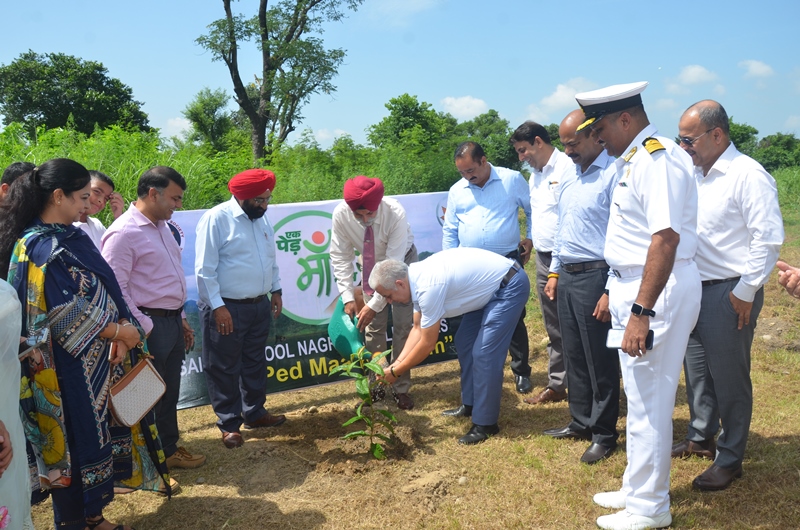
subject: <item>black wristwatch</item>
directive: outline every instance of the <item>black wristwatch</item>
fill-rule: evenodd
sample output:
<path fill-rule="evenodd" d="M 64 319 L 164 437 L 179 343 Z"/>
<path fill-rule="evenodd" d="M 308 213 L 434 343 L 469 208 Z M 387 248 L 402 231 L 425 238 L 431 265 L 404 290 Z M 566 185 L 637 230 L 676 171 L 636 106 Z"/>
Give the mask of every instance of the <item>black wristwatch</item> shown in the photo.
<path fill-rule="evenodd" d="M 275 294 L 283 296 L 282 295 L 282 289 L 278 289 L 278 290 L 273 291 L 269 294 L 275 295 Z"/>
<path fill-rule="evenodd" d="M 636 303 L 634 303 L 631 309 L 631 313 L 634 315 L 641 316 L 656 317 L 656 312 L 651 309 L 647 309 L 640 305 Z"/>

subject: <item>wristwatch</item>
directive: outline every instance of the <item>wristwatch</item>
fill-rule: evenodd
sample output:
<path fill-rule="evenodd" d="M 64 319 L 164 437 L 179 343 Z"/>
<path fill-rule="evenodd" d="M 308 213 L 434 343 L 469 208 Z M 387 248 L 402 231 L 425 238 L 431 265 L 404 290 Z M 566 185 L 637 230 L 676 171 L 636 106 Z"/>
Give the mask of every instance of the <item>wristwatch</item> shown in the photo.
<path fill-rule="evenodd" d="M 647 309 L 640 305 L 636 303 L 634 303 L 631 309 L 631 313 L 634 315 L 641 316 L 656 317 L 656 312 L 651 309 Z"/>

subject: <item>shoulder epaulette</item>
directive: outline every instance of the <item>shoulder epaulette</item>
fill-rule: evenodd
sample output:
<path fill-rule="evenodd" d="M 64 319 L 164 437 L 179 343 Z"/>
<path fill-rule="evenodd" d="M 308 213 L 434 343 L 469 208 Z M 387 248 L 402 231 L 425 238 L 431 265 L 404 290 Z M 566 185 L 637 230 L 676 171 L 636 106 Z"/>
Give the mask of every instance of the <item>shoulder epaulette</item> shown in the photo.
<path fill-rule="evenodd" d="M 643 145 L 647 151 L 651 154 L 661 150 L 665 150 L 665 147 L 661 144 L 659 140 L 649 137 L 643 141 Z"/>

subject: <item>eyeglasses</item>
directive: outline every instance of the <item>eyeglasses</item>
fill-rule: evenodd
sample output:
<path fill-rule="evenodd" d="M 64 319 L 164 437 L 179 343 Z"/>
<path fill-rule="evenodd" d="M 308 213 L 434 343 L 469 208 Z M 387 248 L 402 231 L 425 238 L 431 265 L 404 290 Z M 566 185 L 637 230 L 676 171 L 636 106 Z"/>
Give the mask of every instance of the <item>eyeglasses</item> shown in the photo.
<path fill-rule="evenodd" d="M 694 138 L 688 137 L 678 137 L 679 144 L 685 144 L 690 147 L 693 147 L 694 143 L 701 138 L 716 128 L 714 126 L 706 131 L 702 134 Z"/>
<path fill-rule="evenodd" d="M 270 197 L 264 198 L 253 198 L 252 201 L 255 205 L 263 205 L 267 204 L 271 201 L 272 197 L 271 195 Z"/>

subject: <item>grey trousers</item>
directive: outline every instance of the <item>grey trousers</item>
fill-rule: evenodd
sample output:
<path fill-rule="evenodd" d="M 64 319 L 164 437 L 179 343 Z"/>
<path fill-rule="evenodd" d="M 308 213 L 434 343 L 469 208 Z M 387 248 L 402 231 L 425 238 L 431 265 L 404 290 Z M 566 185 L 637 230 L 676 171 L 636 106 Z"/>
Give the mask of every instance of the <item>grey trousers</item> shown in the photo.
<path fill-rule="evenodd" d="M 381 312 L 376 314 L 374 318 L 365 331 L 365 344 L 369 352 L 384 352 L 387 347 L 387 338 L 386 333 L 388 325 L 388 318 L 390 307 L 392 314 L 392 345 L 391 362 L 395 361 L 402 352 L 409 334 L 413 326 L 413 304 L 410 302 L 406 304 L 394 303 L 386 306 Z M 392 386 L 395 393 L 400 394 L 408 393 L 411 386 L 411 379 L 410 370 L 400 376 Z M 418 262 L 418 254 L 416 248 L 413 244 L 403 259 L 406 264 Z M 364 292 L 364 303 L 368 303 L 372 297 Z"/>
<path fill-rule="evenodd" d="M 690 337 L 684 362 L 686 385 L 690 416 L 687 440 L 698 441 L 713 439 L 722 426 L 717 442 L 716 465 L 733 470 L 742 464 L 746 447 L 752 414 L 752 385 L 750 377 L 751 349 L 757 318 L 763 305 L 763 287 L 756 293 L 751 312 L 749 325 L 737 330 L 738 318 L 728 296 L 736 285 L 735 280 L 703 287 L 700 313 L 697 324 Z"/>
<path fill-rule="evenodd" d="M 536 265 L 537 269 L 536 280 L 537 295 L 539 299 L 540 306 L 549 340 L 547 350 L 549 358 L 548 379 L 548 387 L 556 391 L 564 391 L 567 387 L 566 370 L 563 357 L 563 350 L 560 326 L 556 300 L 552 301 L 544 294 L 544 288 L 547 282 L 547 278 L 551 261 L 551 253 L 536 251 Z"/>
<path fill-rule="evenodd" d="M 154 357 L 151 362 L 164 380 L 166 385 L 166 391 L 154 408 L 156 424 L 166 457 L 170 456 L 176 452 L 179 435 L 177 416 L 177 406 L 179 399 L 182 364 L 185 356 L 185 344 L 181 317 L 177 315 L 170 317 L 151 316 L 153 327 L 147 341 L 149 353 Z"/>

